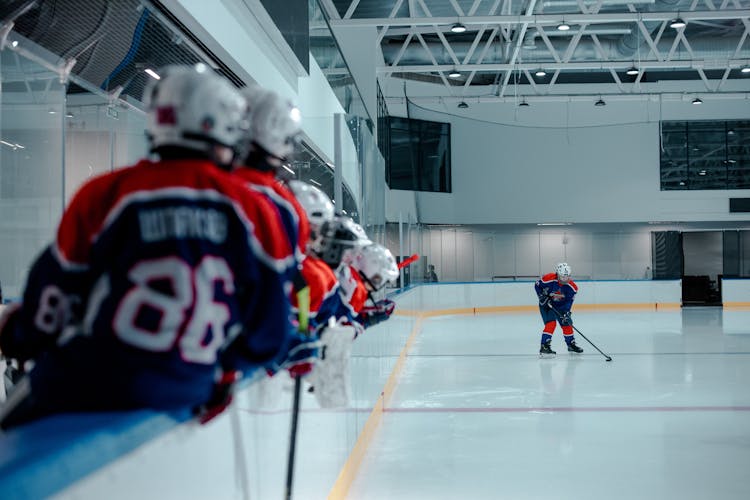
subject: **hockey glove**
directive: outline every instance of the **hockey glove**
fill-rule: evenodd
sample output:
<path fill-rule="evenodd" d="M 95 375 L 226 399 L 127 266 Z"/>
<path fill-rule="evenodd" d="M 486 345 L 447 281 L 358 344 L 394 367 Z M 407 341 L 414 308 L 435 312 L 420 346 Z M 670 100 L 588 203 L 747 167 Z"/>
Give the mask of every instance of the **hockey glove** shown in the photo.
<path fill-rule="evenodd" d="M 206 424 L 224 411 L 232 403 L 235 383 L 241 378 L 241 373 L 237 371 L 224 372 L 219 381 L 215 383 L 210 400 L 196 408 L 194 412 L 198 419 L 201 425 Z"/>
<path fill-rule="evenodd" d="M 543 307 L 549 305 L 550 297 L 546 292 L 543 291 L 538 294 L 539 304 L 539 305 Z"/>
<path fill-rule="evenodd" d="M 300 342 L 288 352 L 286 359 L 282 365 L 282 368 L 287 369 L 292 378 L 302 377 L 310 373 L 319 354 L 320 341 L 316 339 L 312 340 Z"/>
<path fill-rule="evenodd" d="M 373 306 L 364 307 L 360 313 L 357 319 L 366 329 L 388 319 L 395 309 L 395 302 L 388 299 L 384 299 L 379 301 Z"/>
<path fill-rule="evenodd" d="M 341 317 L 338 321 L 328 326 L 332 327 L 336 326 L 341 327 L 351 327 L 353 332 L 352 340 L 356 339 L 356 338 L 364 333 L 365 328 L 357 319 L 353 320 L 347 317 Z M 324 356 L 321 356 L 321 359 L 324 359 Z"/>

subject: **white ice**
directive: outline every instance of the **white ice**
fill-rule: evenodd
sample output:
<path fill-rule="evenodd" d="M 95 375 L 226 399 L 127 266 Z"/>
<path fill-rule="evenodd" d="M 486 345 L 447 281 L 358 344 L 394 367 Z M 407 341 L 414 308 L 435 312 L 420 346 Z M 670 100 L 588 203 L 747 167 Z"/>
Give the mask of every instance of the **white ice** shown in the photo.
<path fill-rule="evenodd" d="M 614 361 L 609 362 L 578 334 L 577 343 L 586 350 L 581 356 L 567 353 L 559 326 L 553 338 L 556 359 L 538 359 L 541 321 L 537 313 L 461 315 L 432 318 L 424 323 L 348 498 L 360 500 L 405 499 L 673 499 L 750 499 L 750 372 L 750 311 L 724 311 L 720 308 L 690 308 L 674 311 L 574 312 L 575 326 Z"/>

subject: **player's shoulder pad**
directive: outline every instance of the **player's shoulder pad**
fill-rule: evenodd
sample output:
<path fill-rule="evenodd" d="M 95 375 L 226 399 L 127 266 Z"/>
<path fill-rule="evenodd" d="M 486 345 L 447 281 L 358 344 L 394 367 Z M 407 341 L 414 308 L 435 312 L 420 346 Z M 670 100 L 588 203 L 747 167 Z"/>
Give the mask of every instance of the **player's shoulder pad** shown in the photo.
<path fill-rule="evenodd" d="M 261 251 L 274 260 L 285 265 L 293 265 L 293 252 L 287 236 L 284 231 L 279 210 L 272 201 L 262 194 L 247 187 L 239 177 L 233 177 L 234 187 L 233 198 L 252 227 L 252 234 Z"/>
<path fill-rule="evenodd" d="M 543 275 L 540 280 L 543 283 L 549 283 L 557 280 L 557 274 L 553 272 Z"/>
<path fill-rule="evenodd" d="M 578 291 L 578 286 L 572 279 L 568 281 L 567 285 L 571 287 L 576 294 Z"/>

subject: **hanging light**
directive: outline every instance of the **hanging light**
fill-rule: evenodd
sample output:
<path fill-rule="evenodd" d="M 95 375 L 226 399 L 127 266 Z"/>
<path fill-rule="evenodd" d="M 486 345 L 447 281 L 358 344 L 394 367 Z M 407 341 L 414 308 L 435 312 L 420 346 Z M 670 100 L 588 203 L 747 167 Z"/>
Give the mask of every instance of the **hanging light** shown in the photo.
<path fill-rule="evenodd" d="M 524 99 L 517 105 L 520 107 L 528 107 L 530 106 L 528 102 Z"/>
<path fill-rule="evenodd" d="M 467 30 L 466 26 L 461 23 L 454 23 L 450 29 L 451 33 L 463 33 L 467 31 Z"/>
<path fill-rule="evenodd" d="M 692 100 L 692 104 L 697 105 L 701 104 L 704 102 L 698 97 L 697 97 Z"/>
<path fill-rule="evenodd" d="M 606 106 L 606 102 L 600 97 L 595 103 L 595 106 L 599 107 L 604 106 Z"/>
<path fill-rule="evenodd" d="M 639 69 L 634 66 L 631 66 L 626 72 L 627 76 L 628 75 L 634 76 L 639 74 Z"/>
<path fill-rule="evenodd" d="M 546 71 L 540 68 L 535 72 L 535 76 L 539 77 L 543 77 L 547 75 Z"/>
<path fill-rule="evenodd" d="M 750 66 L 746 65 L 742 67 L 741 66 L 740 72 L 744 74 L 746 74 L 750 73 Z"/>
<path fill-rule="evenodd" d="M 461 74 L 458 70 L 454 68 L 448 73 L 448 77 L 454 79 L 458 78 L 462 75 Z"/>
<path fill-rule="evenodd" d="M 556 27 L 558 31 L 567 31 L 571 28 L 569 24 L 568 24 L 564 21 L 563 21 Z"/>
<path fill-rule="evenodd" d="M 682 18 L 678 17 L 670 21 L 669 27 L 674 29 L 678 29 L 686 27 L 686 23 Z"/>
<path fill-rule="evenodd" d="M 151 77 L 157 80 L 161 80 L 161 76 L 152 69 L 151 68 L 147 68 L 143 70 L 146 73 Z"/>
<path fill-rule="evenodd" d="M 464 101 L 462 101 L 456 106 L 461 109 L 465 109 L 469 108 L 469 105 Z"/>

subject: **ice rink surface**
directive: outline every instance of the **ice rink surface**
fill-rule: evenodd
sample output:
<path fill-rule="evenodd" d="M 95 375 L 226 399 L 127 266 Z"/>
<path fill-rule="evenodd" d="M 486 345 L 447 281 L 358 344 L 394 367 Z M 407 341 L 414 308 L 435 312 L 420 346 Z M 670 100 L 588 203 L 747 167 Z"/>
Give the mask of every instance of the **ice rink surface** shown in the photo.
<path fill-rule="evenodd" d="M 610 363 L 577 334 L 577 343 L 586 350 L 581 356 L 567 353 L 559 325 L 552 340 L 555 359 L 539 359 L 538 352 L 542 323 L 537 313 L 461 315 L 430 318 L 423 323 L 395 390 L 347 498 L 359 500 L 442 499 L 638 499 L 750 499 L 750 338 L 750 311 L 730 311 L 709 307 L 666 311 L 573 312 L 576 327 L 614 360 Z"/>

